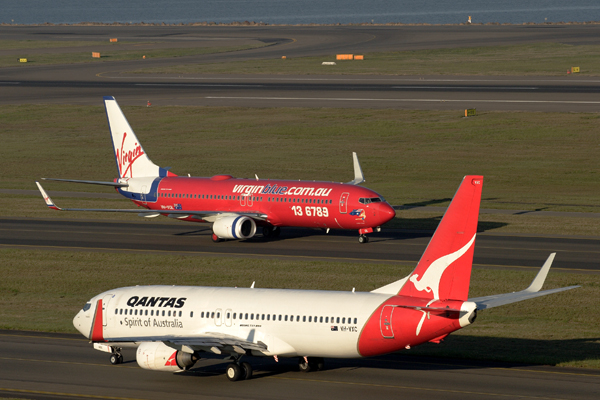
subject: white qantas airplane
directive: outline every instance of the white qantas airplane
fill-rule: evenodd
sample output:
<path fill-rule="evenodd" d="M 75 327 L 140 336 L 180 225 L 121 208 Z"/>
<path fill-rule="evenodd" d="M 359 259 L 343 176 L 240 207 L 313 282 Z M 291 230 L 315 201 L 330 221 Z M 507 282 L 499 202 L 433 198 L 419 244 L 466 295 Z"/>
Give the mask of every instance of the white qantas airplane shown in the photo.
<path fill-rule="evenodd" d="M 323 357 L 342 358 L 368 357 L 396 351 L 428 342 L 439 342 L 451 333 L 474 322 L 477 311 L 571 289 L 577 286 L 540 291 L 555 255 L 550 256 L 530 286 L 524 291 L 469 299 L 468 294 L 483 180 L 483 176 L 466 176 L 462 182 L 415 270 L 405 278 L 369 292 L 266 289 L 246 288 L 164 286 L 136 286 L 110 290 L 93 297 L 74 318 L 74 327 L 93 342 L 96 349 L 111 353 L 111 363 L 116 364 L 122 362 L 121 348 L 137 347 L 137 363 L 144 369 L 164 371 L 179 371 L 191 368 L 203 353 L 223 354 L 233 360 L 226 368 L 226 376 L 233 381 L 251 378 L 253 368 L 246 362 L 240 362 L 244 355 L 275 357 L 298 357 L 300 369 L 306 371 L 323 368 Z"/>

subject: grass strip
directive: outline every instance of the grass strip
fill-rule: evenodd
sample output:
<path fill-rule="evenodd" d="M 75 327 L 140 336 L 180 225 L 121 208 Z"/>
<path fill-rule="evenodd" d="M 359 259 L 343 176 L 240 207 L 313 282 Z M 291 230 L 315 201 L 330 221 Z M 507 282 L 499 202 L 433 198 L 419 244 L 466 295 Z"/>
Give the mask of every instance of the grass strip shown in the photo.
<path fill-rule="evenodd" d="M 171 58 L 239 51 L 262 47 L 270 45 L 266 43 L 257 43 L 247 45 L 219 47 L 171 48 L 149 49 L 148 48 L 139 50 L 125 49 L 120 50 L 117 48 L 101 52 L 101 58 L 92 58 L 90 51 L 74 52 L 68 52 L 26 53 L 20 54 L 18 58 L 24 58 L 28 59 L 28 63 L 19 65 L 26 67 L 29 65 L 43 65 L 102 62 L 133 60 L 141 60 L 144 56 L 148 59 L 153 58 Z M 16 59 L 14 55 L 4 55 L 0 57 L 0 67 L 14 66 L 19 64 L 17 57 Z"/>
<path fill-rule="evenodd" d="M 556 43 L 537 43 L 518 45 L 471 47 L 375 53 L 364 54 L 364 60 L 334 60 L 336 55 L 279 59 L 256 60 L 232 63 L 184 64 L 169 67 L 147 68 L 130 71 L 134 73 L 213 74 L 285 74 L 304 75 L 321 74 L 418 75 L 538 75 L 556 76 L 565 75 L 572 67 L 580 67 L 580 75 L 600 75 L 600 45 L 572 45 Z M 336 61 L 336 66 L 321 65 L 323 61 Z"/>
<path fill-rule="evenodd" d="M 217 286 L 248 286 L 256 280 L 256 287 L 269 288 L 348 290 L 369 291 L 405 276 L 413 269 L 409 266 L 382 264 L 348 264 L 332 262 L 308 262 L 272 260 L 209 258 L 163 255 L 124 254 L 94 252 L 75 252 L 2 249 L 0 253 L 0 263 L 3 267 L 3 278 L 0 282 L 0 329 L 17 329 L 62 332 L 74 332 L 71 322 L 74 315 L 89 298 L 106 290 L 121 286 L 159 284 Z M 551 272 L 544 288 L 551 288 L 579 284 L 582 288 L 555 295 L 523 302 L 482 312 L 475 324 L 451 336 L 446 344 L 418 347 L 410 351 L 420 354 L 428 354 L 582 367 L 600 368 L 600 345 L 597 328 L 600 324 L 600 306 L 596 300 L 600 295 L 600 276 L 589 274 L 566 274 Z M 471 282 L 471 297 L 521 290 L 529 285 L 537 271 L 514 271 L 474 269 Z"/>
<path fill-rule="evenodd" d="M 351 151 L 357 152 L 367 179 L 366 186 L 379 192 L 393 204 L 444 205 L 448 203 L 462 177 L 467 174 L 483 174 L 486 180 L 482 204 L 483 208 L 513 208 L 529 210 L 598 212 L 597 195 L 600 191 L 597 162 L 599 114 L 486 112 L 471 118 L 464 118 L 457 111 L 426 111 L 284 108 L 169 107 L 122 107 L 151 160 L 162 166 L 172 166 L 171 171 L 181 175 L 208 176 L 225 173 L 240 177 L 278 178 L 346 182 L 353 177 Z M 43 177 L 59 177 L 77 179 L 108 180 L 116 177 L 116 168 L 103 107 L 42 105 L 2 106 L 0 110 L 0 140 L 3 145 L 3 173 L 0 179 L 0 187 L 8 189 L 36 189 L 33 182 Z M 47 190 L 90 191 L 105 192 L 110 189 L 95 186 L 47 182 Z"/>

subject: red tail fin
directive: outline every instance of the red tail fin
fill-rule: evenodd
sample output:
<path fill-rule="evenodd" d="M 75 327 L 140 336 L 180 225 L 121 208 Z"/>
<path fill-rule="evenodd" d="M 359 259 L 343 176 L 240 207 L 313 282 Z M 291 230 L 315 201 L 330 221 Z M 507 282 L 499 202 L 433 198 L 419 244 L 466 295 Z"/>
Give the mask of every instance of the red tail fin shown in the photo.
<path fill-rule="evenodd" d="M 417 266 L 398 294 L 402 295 L 443 300 L 451 299 L 456 300 L 467 300 L 469 287 L 475 239 L 477 227 L 483 180 L 483 176 L 465 176 L 444 216 L 435 232 Z"/>

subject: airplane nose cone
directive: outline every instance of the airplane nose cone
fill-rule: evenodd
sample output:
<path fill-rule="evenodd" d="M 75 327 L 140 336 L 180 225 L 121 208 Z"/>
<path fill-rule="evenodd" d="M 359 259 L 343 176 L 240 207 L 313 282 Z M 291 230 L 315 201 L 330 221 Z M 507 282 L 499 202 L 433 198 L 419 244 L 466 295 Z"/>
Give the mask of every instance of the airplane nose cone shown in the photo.
<path fill-rule="evenodd" d="M 79 311 L 79 313 L 74 317 L 73 322 L 74 327 L 84 336 L 89 339 L 91 330 L 91 318 L 83 311 Z"/>
<path fill-rule="evenodd" d="M 382 220 L 381 224 L 383 224 L 393 219 L 396 215 L 396 213 L 393 207 L 387 203 L 386 203 L 381 204 L 381 205 L 379 214 Z"/>

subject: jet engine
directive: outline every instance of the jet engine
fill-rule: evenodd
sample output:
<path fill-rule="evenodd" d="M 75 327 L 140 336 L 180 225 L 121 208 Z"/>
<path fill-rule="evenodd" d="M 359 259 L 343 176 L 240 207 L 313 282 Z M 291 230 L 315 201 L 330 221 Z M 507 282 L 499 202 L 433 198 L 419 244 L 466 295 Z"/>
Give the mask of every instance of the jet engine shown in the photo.
<path fill-rule="evenodd" d="M 231 215 L 222 217 L 216 220 L 213 225 L 213 231 L 216 236 L 221 239 L 247 239 L 253 237 L 256 232 L 256 224 L 254 220 L 246 216 L 236 215 Z"/>
<path fill-rule="evenodd" d="M 172 372 L 189 369 L 199 359 L 196 355 L 176 350 L 166 345 L 162 342 L 144 342 L 138 346 L 136 357 L 138 365 L 144 369 L 160 371 L 168 371 Z"/>

